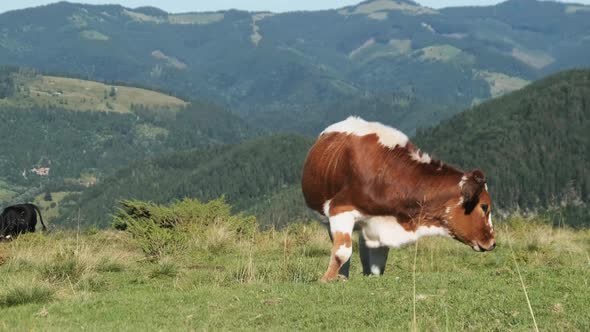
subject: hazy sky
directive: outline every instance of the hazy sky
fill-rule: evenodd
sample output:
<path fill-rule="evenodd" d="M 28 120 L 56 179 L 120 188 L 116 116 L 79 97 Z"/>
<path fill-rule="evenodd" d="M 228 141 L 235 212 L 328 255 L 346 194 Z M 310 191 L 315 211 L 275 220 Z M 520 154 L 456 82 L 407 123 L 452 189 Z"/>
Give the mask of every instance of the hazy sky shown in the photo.
<path fill-rule="evenodd" d="M 266 11 L 280 12 L 298 10 L 313 10 L 333 8 L 338 8 L 361 2 L 363 0 L 195 0 L 92 0 L 70 1 L 94 4 L 103 4 L 114 3 L 133 8 L 141 6 L 152 6 L 160 8 L 170 12 L 210 11 L 233 8 L 254 11 Z M 476 5 L 489 5 L 501 2 L 496 0 L 419 0 L 418 2 L 425 6 L 436 8 L 455 6 Z M 52 3 L 58 0 L 0 0 L 0 12 Z M 590 4 L 590 0 L 574 0 L 566 2 L 572 2 Z"/>

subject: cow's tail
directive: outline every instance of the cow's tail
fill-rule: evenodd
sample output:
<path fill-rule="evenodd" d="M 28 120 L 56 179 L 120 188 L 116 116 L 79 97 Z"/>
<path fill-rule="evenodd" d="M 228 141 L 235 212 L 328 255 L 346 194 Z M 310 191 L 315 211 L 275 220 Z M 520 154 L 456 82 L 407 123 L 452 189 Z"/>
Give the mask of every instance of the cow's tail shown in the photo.
<path fill-rule="evenodd" d="M 34 204 L 31 204 L 34 208 L 35 209 L 39 216 L 43 231 L 46 232 L 47 230 L 47 229 L 43 221 L 43 220 L 40 209 Z"/>

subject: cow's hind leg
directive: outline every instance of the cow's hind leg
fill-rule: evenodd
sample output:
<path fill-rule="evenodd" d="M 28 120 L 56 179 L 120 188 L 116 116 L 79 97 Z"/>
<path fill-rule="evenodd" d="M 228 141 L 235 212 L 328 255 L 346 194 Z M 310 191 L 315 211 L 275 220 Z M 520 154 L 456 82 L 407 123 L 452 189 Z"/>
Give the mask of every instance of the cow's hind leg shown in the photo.
<path fill-rule="evenodd" d="M 324 282 L 333 280 L 338 277 L 338 273 L 344 264 L 348 262 L 352 254 L 352 234 L 355 222 L 359 217 L 359 213 L 356 211 L 347 211 L 329 217 L 330 230 L 332 241 L 332 248 L 330 262 L 327 270 L 321 279 Z"/>
<path fill-rule="evenodd" d="M 359 236 L 359 249 L 360 257 L 363 268 L 363 275 L 382 275 L 384 272 L 389 252 L 389 248 L 387 247 L 370 248 L 366 246 L 366 242 L 362 233 Z"/>
<path fill-rule="evenodd" d="M 346 278 L 348 278 L 349 277 L 350 265 L 350 259 L 343 264 L 338 273 Z M 334 243 L 334 236 L 333 236 L 329 226 L 329 223 L 327 228 L 331 242 Z"/>

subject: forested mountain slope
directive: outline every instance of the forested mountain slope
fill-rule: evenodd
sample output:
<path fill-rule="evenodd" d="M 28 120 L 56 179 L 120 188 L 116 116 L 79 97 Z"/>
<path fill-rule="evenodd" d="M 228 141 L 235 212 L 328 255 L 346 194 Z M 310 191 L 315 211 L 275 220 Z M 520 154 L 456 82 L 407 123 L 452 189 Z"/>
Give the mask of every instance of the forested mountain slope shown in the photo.
<path fill-rule="evenodd" d="M 420 131 L 413 139 L 416 144 L 436 157 L 463 169 L 482 168 L 488 176 L 489 186 L 498 210 L 505 213 L 514 211 L 539 212 L 553 211 L 551 215 L 554 221 L 580 226 L 589 224 L 588 206 L 590 187 L 590 70 L 576 70 L 560 73 L 534 83 L 523 89 L 472 108 L 435 127 Z M 119 199 L 133 199 L 148 200 L 160 203 L 190 197 L 208 200 L 224 195 L 237 211 L 256 214 L 263 225 L 282 225 L 291 221 L 310 217 L 301 195 L 299 185 L 302 163 L 313 140 L 296 136 L 280 136 L 262 138 L 236 145 L 203 150 L 186 151 L 136 163 L 116 173 L 78 198 L 72 196 L 71 204 L 82 211 L 82 223 L 106 225 Z"/>
<path fill-rule="evenodd" d="M 217 12 L 172 14 L 150 7 L 132 9 L 119 6 L 93 6 L 62 2 L 50 5 L 0 14 L 0 63 L 24 65 L 52 73 L 63 73 L 103 81 L 124 81 L 171 91 L 179 95 L 209 100 L 227 106 L 248 121 L 259 122 L 273 130 L 296 131 L 311 134 L 318 128 L 337 120 L 330 111 L 347 105 L 351 99 L 369 103 L 374 99 L 388 100 L 374 117 L 384 117 L 390 114 L 411 114 L 410 123 L 401 117 L 395 125 L 412 133 L 417 125 L 428 126 L 461 110 L 464 106 L 520 88 L 530 81 L 561 69 L 590 65 L 590 7 L 546 1 L 512 0 L 490 7 L 463 7 L 434 10 L 406 0 L 372 0 L 341 9 L 312 12 L 270 13 L 252 13 L 234 10 Z"/>
<path fill-rule="evenodd" d="M 573 211 L 566 211 L 571 223 L 589 223 L 590 216 L 587 205 L 590 200 L 590 70 L 574 70 L 560 73 L 537 82 L 521 90 L 470 109 L 435 127 L 420 131 L 414 139 L 425 151 L 432 151 L 434 156 L 467 169 L 478 167 L 486 171 L 491 192 L 499 207 L 504 210 L 541 211 L 546 208 L 567 206 L 578 211 L 586 217 L 577 219 Z"/>
<path fill-rule="evenodd" d="M 122 199 L 135 199 L 164 203 L 189 197 L 206 201 L 224 196 L 236 211 L 249 211 L 261 216 L 260 223 L 265 224 L 277 223 L 276 215 L 284 216 L 283 223 L 307 216 L 308 212 L 300 192 L 299 185 L 303 161 L 312 143 L 312 139 L 291 135 L 279 135 L 255 139 L 240 144 L 186 151 L 165 155 L 149 160 L 136 162 L 118 171 L 94 187 L 87 190 L 80 196 L 75 195 L 64 201 L 64 224 L 69 225 L 76 225 L 79 212 L 81 225 L 92 225 L 105 226 L 109 225 L 113 213 Z"/>
<path fill-rule="evenodd" d="M 42 76 L 34 71 L 20 68 L 0 67 L 0 164 L 0 204 L 4 205 L 14 201 L 28 201 L 42 191 L 77 191 L 93 185 L 105 175 L 133 161 L 175 151 L 238 142 L 246 138 L 256 136 L 259 131 L 227 111 L 207 102 L 187 102 L 158 92 L 67 78 Z"/>

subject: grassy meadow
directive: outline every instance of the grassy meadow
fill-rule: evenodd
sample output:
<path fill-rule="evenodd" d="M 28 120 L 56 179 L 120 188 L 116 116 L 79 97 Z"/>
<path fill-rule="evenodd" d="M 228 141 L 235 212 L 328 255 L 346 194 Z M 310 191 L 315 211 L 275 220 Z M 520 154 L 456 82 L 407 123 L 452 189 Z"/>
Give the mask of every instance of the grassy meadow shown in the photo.
<path fill-rule="evenodd" d="M 139 88 L 104 84 L 99 82 L 71 78 L 51 76 L 22 77 L 21 87 L 16 95 L 10 98 L 0 100 L 0 106 L 12 106 L 22 108 L 26 108 L 34 106 L 51 107 L 57 106 L 74 111 L 94 111 L 124 113 L 132 112 L 132 105 L 140 105 L 158 109 L 163 108 L 175 111 L 187 105 L 184 100 L 158 92 Z"/>
<path fill-rule="evenodd" d="M 518 264 L 539 331 L 590 331 L 589 289 L 590 263 L 590 231 L 550 227 L 538 220 L 515 217 L 497 224 L 498 248 L 491 253 L 477 253 L 454 240 L 438 238 L 421 239 L 417 244 L 391 251 L 385 275 L 381 277 L 362 277 L 357 248 L 353 256 L 350 280 L 326 284 L 317 282 L 327 265 L 330 249 L 327 233 L 318 223 L 295 224 L 284 230 L 257 231 L 254 218 L 231 215 L 226 204 L 218 200 L 206 204 L 184 200 L 169 207 L 130 202 L 115 218 L 116 230 L 56 231 L 49 234 L 27 234 L 10 243 L 0 243 L 0 330 L 12 331 L 129 330 L 270 330 L 331 329 L 452 331 L 469 330 L 504 331 L 532 331 L 534 325 L 517 269 Z"/>

